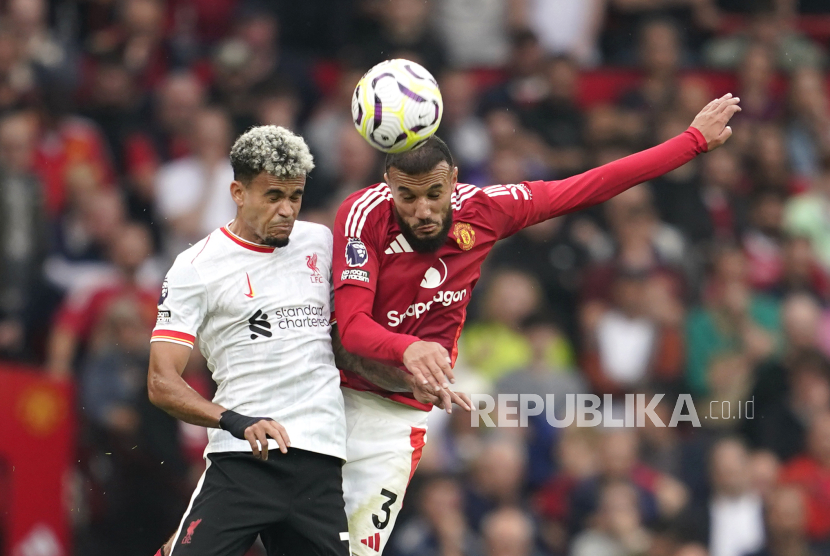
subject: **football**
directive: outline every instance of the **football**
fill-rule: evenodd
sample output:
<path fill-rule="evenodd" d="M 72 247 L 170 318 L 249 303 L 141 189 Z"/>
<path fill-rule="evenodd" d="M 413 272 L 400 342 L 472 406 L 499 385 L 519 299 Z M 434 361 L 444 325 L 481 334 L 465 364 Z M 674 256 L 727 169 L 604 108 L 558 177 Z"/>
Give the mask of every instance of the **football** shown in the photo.
<path fill-rule="evenodd" d="M 403 152 L 417 147 L 434 134 L 440 123 L 443 112 L 443 104 L 438 84 L 432 75 L 419 64 L 403 59 L 394 59 L 380 63 L 368 71 L 357 84 L 352 99 L 352 115 L 356 129 L 372 146 L 386 153 Z"/>

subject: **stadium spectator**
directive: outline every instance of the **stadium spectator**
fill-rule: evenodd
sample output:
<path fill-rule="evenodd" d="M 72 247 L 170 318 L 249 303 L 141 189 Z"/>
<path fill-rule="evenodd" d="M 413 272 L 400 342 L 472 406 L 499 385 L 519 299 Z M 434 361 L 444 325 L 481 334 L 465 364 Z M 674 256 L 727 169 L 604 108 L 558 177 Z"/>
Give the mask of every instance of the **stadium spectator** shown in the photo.
<path fill-rule="evenodd" d="M 822 156 L 830 150 L 830 113 L 828 113 L 828 97 L 822 73 L 814 68 L 800 68 L 793 73 L 790 83 L 788 102 L 788 121 L 786 127 L 788 152 L 795 172 L 799 175 L 814 178 L 820 173 Z"/>
<path fill-rule="evenodd" d="M 521 333 L 520 328 L 523 321 L 539 310 L 541 299 L 540 289 L 534 278 L 520 271 L 514 270 L 502 270 L 490 277 L 482 308 L 482 318 L 479 323 L 470 324 L 461 336 L 459 343 L 464 361 L 484 377 L 492 381 L 497 380 L 508 372 L 527 366 L 532 359 L 532 349 L 529 342 Z M 552 363 L 558 367 L 567 366 L 568 360 L 557 362 L 555 358 Z"/>
<path fill-rule="evenodd" d="M 433 21 L 444 45 L 449 66 L 455 69 L 498 68 L 504 66 L 508 53 L 508 38 L 509 27 L 520 26 L 525 22 L 515 21 L 516 16 L 510 12 L 511 3 L 500 0 L 479 1 L 473 10 L 469 9 L 470 5 L 464 0 L 435 0 Z"/>
<path fill-rule="evenodd" d="M 830 413 L 824 413 L 813 418 L 808 428 L 806 450 L 783 467 L 780 480 L 785 484 L 797 485 L 802 488 L 806 499 L 806 531 L 809 538 L 814 542 L 826 541 L 830 532 L 830 462 Z"/>
<path fill-rule="evenodd" d="M 396 535 L 398 541 L 394 547 L 396 553 L 402 556 L 477 556 L 482 553 L 479 538 L 470 530 L 463 513 L 461 484 L 451 477 L 438 476 L 426 480 L 426 484 L 421 488 L 420 501 L 420 515 L 411 520 Z"/>
<path fill-rule="evenodd" d="M 439 135 L 447 142 L 453 153 L 459 168 L 459 181 L 476 184 L 484 183 L 483 168 L 491 151 L 491 147 L 484 122 L 476 113 L 478 100 L 476 94 L 474 76 L 471 72 L 461 71 L 444 72 L 440 79 L 440 84 L 444 106 L 444 110 Z"/>
<path fill-rule="evenodd" d="M 104 310 L 90 340 L 91 348 L 82 365 L 79 395 L 82 422 L 86 431 L 83 437 L 83 468 L 99 503 L 92 515 L 89 536 L 82 541 L 88 551 L 99 553 L 145 554 L 153 550 L 156 539 L 168 534 L 178 523 L 179 513 L 187 503 L 187 482 L 182 480 L 187 470 L 180 446 L 176 421 L 166 415 L 157 413 L 148 402 L 146 391 L 146 372 L 149 362 L 149 338 L 152 325 L 148 326 L 145 308 L 131 298 L 120 298 L 110 303 Z"/>
<path fill-rule="evenodd" d="M 565 57 L 557 57 L 549 60 L 546 65 L 546 75 L 548 79 L 548 91 L 546 96 L 538 105 L 522 113 L 522 124 L 529 130 L 539 134 L 549 148 L 547 155 L 547 164 L 556 174 L 563 177 L 573 175 L 587 166 L 585 158 L 583 133 L 584 125 L 584 117 L 577 103 L 577 80 L 579 76 L 578 69 L 574 61 Z"/>
<path fill-rule="evenodd" d="M 702 306 L 694 308 L 689 312 L 686 322 L 687 383 L 693 393 L 698 395 L 705 394 L 719 378 L 729 379 L 731 363 L 746 369 L 774 353 L 777 347 L 777 338 L 780 327 L 778 304 L 770 298 L 753 293 L 747 281 L 746 260 L 742 252 L 733 247 L 724 247 L 714 257 L 713 268 L 706 287 Z"/>
<path fill-rule="evenodd" d="M 591 526 L 574 538 L 569 554 L 573 556 L 630 556 L 647 553 L 650 547 L 651 540 L 649 531 L 644 527 L 638 501 L 638 492 L 633 486 L 623 481 L 611 481 L 602 487 L 597 509 Z"/>
<path fill-rule="evenodd" d="M 775 384 L 775 376 L 770 376 L 775 368 L 770 365 L 759 370 L 763 375 L 759 376 L 755 391 L 759 394 L 753 397 L 753 419 L 746 420 L 743 429 L 749 440 L 755 445 L 772 451 L 783 461 L 787 461 L 804 451 L 806 432 L 814 418 L 830 411 L 830 364 L 817 350 L 803 350 L 795 355 L 788 361 L 780 391 L 769 391 Z"/>
<path fill-rule="evenodd" d="M 684 354 L 682 324 L 684 315 L 682 305 L 672 296 L 671 285 L 658 277 L 649 277 L 645 272 L 623 269 L 616 273 L 612 287 L 611 302 L 597 318 L 595 329 L 585 339 L 585 350 L 583 356 L 583 368 L 595 392 L 617 394 L 639 390 L 648 385 L 666 385 L 676 381 L 681 376 Z M 625 359 L 614 356 L 624 349 L 628 355 Z"/>
<path fill-rule="evenodd" d="M 714 444 L 711 449 L 709 470 L 712 490 L 704 503 L 690 513 L 697 529 L 696 534 L 698 540 L 708 546 L 711 556 L 739 556 L 758 550 L 764 543 L 763 502 L 759 493 L 753 489 L 751 474 L 747 473 L 750 463 L 750 454 L 742 441 L 736 438 L 728 437 Z"/>
<path fill-rule="evenodd" d="M 766 542 L 763 548 L 750 554 L 750 556 L 782 556 L 794 554 L 800 554 L 811 556 L 817 553 L 811 546 L 806 535 L 807 519 L 807 510 L 804 492 L 798 488 L 790 486 L 779 486 L 771 492 L 766 502 L 765 520 Z"/>
<path fill-rule="evenodd" d="M 775 297 L 782 299 L 790 294 L 807 293 L 824 302 L 830 299 L 830 275 L 817 262 L 812 250 L 809 239 L 802 237 L 785 235 L 782 256 L 782 271 L 776 283 L 772 285 L 769 291 Z"/>
<path fill-rule="evenodd" d="M 504 508 L 493 512 L 485 517 L 482 527 L 484 542 L 484 556 L 541 556 L 534 546 L 534 529 L 533 522 L 527 514 L 516 508 Z"/>
<path fill-rule="evenodd" d="M 160 168 L 156 179 L 155 196 L 160 216 L 164 218 L 169 231 L 167 249 L 169 253 L 173 253 L 201 238 L 215 229 L 217 222 L 228 222 L 234 218 L 235 205 L 227 193 L 229 185 L 233 180 L 233 174 L 228 155 L 232 132 L 227 115 L 220 109 L 207 109 L 197 114 L 193 126 L 191 145 L 192 155 L 169 163 Z"/>
<path fill-rule="evenodd" d="M 578 62 L 580 66 L 595 66 L 600 62 L 599 35 L 603 25 L 607 0 L 592 0 L 576 3 L 557 1 L 521 0 L 510 4 L 514 13 L 512 19 L 520 22 L 535 32 L 546 52 L 552 55 L 563 55 L 571 57 Z"/>
<path fill-rule="evenodd" d="M 747 49 L 756 43 L 768 48 L 774 53 L 775 66 L 783 70 L 792 70 L 802 66 L 815 67 L 823 67 L 825 55 L 820 48 L 809 39 L 793 29 L 790 18 L 786 13 L 771 6 L 772 2 L 753 2 L 753 12 L 745 29 L 730 36 L 714 38 L 703 48 L 703 58 L 706 65 L 718 69 L 737 69 L 738 61 L 742 60 Z"/>
<path fill-rule="evenodd" d="M 523 488 L 527 459 L 525 448 L 517 436 L 502 434 L 490 439 L 485 443 L 471 468 L 470 477 L 465 494 L 465 513 L 468 521 L 474 529 L 484 535 L 491 533 L 486 526 L 487 514 L 501 509 L 524 505 Z"/>
<path fill-rule="evenodd" d="M 481 110 L 485 114 L 494 109 L 508 109 L 515 112 L 534 106 L 542 100 L 547 94 L 547 81 L 544 75 L 544 52 L 536 35 L 531 31 L 525 29 L 512 31 L 510 41 L 510 53 L 506 67 L 508 71 L 508 77 L 506 81 L 487 91 L 482 96 Z"/>
<path fill-rule="evenodd" d="M 126 224 L 115 229 L 109 247 L 110 260 L 116 272 L 113 280 L 100 286 L 91 286 L 71 292 L 59 310 L 49 341 L 47 367 L 51 375 L 57 378 L 67 378 L 73 375 L 73 366 L 78 355 L 88 347 L 88 343 L 104 317 L 109 306 L 121 299 L 133 299 L 148 330 L 152 328 L 155 320 L 158 285 L 154 283 L 150 287 L 142 285 L 139 279 L 139 271 L 151 253 L 151 238 L 146 228 L 135 224 Z"/>
<path fill-rule="evenodd" d="M 439 75 L 446 65 L 446 55 L 440 40 L 430 25 L 430 3 L 419 0 L 392 0 L 388 2 L 379 3 L 378 18 L 379 27 L 376 32 L 371 34 L 361 46 L 361 62 L 368 67 L 390 58 L 403 58 L 410 59 L 424 66 L 434 75 Z"/>
<path fill-rule="evenodd" d="M 830 231 L 826 225 L 826 216 L 830 210 L 830 155 L 822 158 L 822 164 L 819 175 L 814 179 L 810 190 L 790 198 L 785 209 L 785 229 L 791 234 L 805 237 L 810 240 L 814 253 L 826 271 L 830 271 Z"/>
<path fill-rule="evenodd" d="M 34 135 L 31 119 L 22 113 L 7 115 L 0 123 L 0 350 L 6 357 L 19 358 L 27 354 L 32 331 L 38 324 L 32 317 L 43 318 L 43 311 L 35 311 L 43 287 L 42 266 L 47 250 L 47 231 L 44 220 L 42 192 L 36 177 L 31 173 Z"/>

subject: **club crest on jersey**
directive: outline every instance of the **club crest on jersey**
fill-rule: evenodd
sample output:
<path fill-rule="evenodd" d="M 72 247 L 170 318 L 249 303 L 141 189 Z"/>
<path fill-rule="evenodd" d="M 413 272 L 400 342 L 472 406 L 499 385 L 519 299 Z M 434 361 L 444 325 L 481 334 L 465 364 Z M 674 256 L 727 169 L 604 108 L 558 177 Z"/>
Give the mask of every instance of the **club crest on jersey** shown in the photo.
<path fill-rule="evenodd" d="M 317 266 L 318 255 L 315 253 L 312 255 L 306 256 L 306 260 L 308 268 L 312 271 L 311 282 L 317 284 L 321 284 L 325 282 Z"/>
<path fill-rule="evenodd" d="M 454 223 L 453 234 L 460 248 L 465 251 L 472 249 L 475 244 L 476 239 L 475 236 L 475 231 L 470 223 L 460 222 Z"/>
<path fill-rule="evenodd" d="M 353 267 L 361 267 L 368 261 L 368 253 L 364 243 L 358 238 L 348 238 L 345 255 L 348 266 Z"/>

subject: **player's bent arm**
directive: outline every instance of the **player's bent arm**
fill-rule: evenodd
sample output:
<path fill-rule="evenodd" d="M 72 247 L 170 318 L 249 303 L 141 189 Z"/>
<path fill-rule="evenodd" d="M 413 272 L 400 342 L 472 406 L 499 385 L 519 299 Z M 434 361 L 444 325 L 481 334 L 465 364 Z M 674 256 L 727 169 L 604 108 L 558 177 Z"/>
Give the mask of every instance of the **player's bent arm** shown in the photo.
<path fill-rule="evenodd" d="M 335 357 L 335 363 L 338 368 L 350 370 L 383 389 L 392 392 L 412 392 L 412 375 L 396 367 L 385 365 L 377 361 L 351 353 L 343 346 L 337 324 L 333 324 L 331 332 L 332 346 Z"/>
<path fill-rule="evenodd" d="M 188 385 L 181 376 L 190 356 L 191 348 L 183 345 L 170 342 L 151 342 L 150 359 L 147 385 L 149 398 L 152 403 L 175 418 L 195 425 L 219 429 L 219 423 L 222 413 L 226 411 L 223 407 L 205 399 Z"/>
<path fill-rule="evenodd" d="M 205 399 L 188 385 L 181 377 L 190 355 L 192 348 L 171 342 L 151 342 L 148 378 L 148 395 L 152 403 L 172 416 L 185 422 L 200 426 L 225 429 L 235 437 L 249 442 L 254 456 L 264 460 L 268 460 L 268 438 L 274 439 L 284 454 L 290 446 L 290 439 L 283 426 L 267 417 L 254 417 L 242 415 Z"/>

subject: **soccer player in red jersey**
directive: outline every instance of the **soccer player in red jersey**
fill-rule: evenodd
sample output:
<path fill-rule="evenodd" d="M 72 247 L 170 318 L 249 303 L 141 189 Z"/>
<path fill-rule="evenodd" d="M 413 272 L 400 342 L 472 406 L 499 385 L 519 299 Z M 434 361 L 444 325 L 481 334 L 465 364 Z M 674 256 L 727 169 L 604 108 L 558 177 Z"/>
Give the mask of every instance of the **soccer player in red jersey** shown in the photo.
<path fill-rule="evenodd" d="M 447 394 L 471 292 L 479 277 L 483 261 L 497 241 L 533 224 L 601 203 L 635 185 L 660 176 L 723 144 L 733 133 L 726 123 L 740 110 L 739 99 L 728 94 L 707 104 L 684 133 L 655 147 L 561 181 L 541 181 L 485 187 L 457 183 L 458 170 L 445 143 L 434 136 L 416 150 L 387 156 L 385 181 L 352 194 L 340 207 L 335 222 L 333 267 L 336 309 L 343 346 L 350 352 L 404 368 L 414 375 L 417 393 L 387 391 L 342 368 L 347 423 L 347 462 L 343 468 L 343 485 L 353 554 L 377 555 L 387 542 L 425 441 L 429 392 Z"/>

